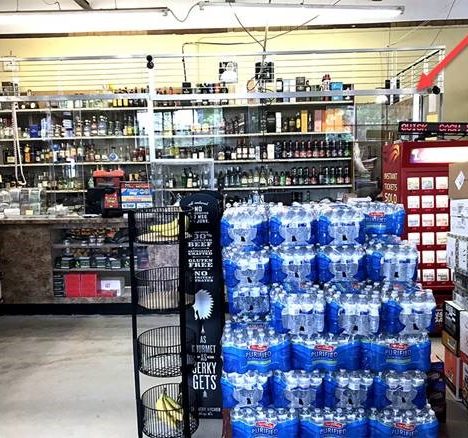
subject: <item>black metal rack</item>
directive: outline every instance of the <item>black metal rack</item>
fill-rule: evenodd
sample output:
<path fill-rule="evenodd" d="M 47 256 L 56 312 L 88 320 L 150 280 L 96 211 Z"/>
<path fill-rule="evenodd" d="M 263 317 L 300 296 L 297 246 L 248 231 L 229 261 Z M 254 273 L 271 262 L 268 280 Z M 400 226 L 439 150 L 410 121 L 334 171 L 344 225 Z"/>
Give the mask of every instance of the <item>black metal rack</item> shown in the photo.
<path fill-rule="evenodd" d="M 187 260 L 186 242 L 188 235 L 190 211 L 179 207 L 156 207 L 129 213 L 129 229 L 131 264 L 130 268 L 132 295 L 132 325 L 135 389 L 139 438 L 146 436 L 153 438 L 190 438 L 199 426 L 198 410 L 196 394 L 190 384 L 190 375 L 195 359 L 192 347 L 197 339 L 195 333 L 186 326 L 186 311 L 194 300 Z M 148 269 L 137 271 L 136 254 L 136 246 L 144 246 L 153 250 L 160 249 L 167 261 L 167 248 L 178 246 L 178 262 L 170 266 L 163 266 L 159 260 L 148 261 Z M 139 316 L 143 314 L 167 314 L 173 313 L 179 315 L 179 325 L 162 326 L 143 331 L 139 329 Z M 165 378 L 181 377 L 180 383 L 159 383 L 142 392 L 141 383 L 141 374 L 152 377 Z"/>

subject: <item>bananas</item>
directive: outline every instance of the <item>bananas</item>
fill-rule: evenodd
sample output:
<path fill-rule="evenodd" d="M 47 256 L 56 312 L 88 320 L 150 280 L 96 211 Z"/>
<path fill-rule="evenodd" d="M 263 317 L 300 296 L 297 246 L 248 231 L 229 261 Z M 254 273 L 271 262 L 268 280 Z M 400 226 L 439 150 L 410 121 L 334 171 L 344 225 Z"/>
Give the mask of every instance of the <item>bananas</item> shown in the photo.
<path fill-rule="evenodd" d="M 156 233 L 161 236 L 166 237 L 176 237 L 179 233 L 179 224 L 178 217 L 171 222 L 163 224 L 150 225 L 149 229 L 150 231 Z M 186 229 L 188 229 L 189 221 L 186 216 L 185 221 Z"/>
<path fill-rule="evenodd" d="M 183 420 L 182 407 L 174 400 L 170 397 L 165 392 L 157 399 L 156 406 L 157 414 L 161 421 L 167 425 L 173 428 L 177 429 L 179 425 Z"/>

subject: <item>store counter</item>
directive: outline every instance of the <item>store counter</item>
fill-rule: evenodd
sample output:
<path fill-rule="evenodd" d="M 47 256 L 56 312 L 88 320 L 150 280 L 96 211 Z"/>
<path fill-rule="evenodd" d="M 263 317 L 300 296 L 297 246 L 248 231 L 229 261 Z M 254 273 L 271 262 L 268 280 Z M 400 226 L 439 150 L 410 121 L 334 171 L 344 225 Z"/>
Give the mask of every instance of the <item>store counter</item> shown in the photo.
<path fill-rule="evenodd" d="M 99 217 L 87 218 L 76 216 L 60 217 L 43 216 L 29 217 L 24 216 L 5 218 L 0 218 L 0 266 L 3 304 L 37 304 L 66 303 L 109 302 L 109 298 L 101 297 L 78 297 L 71 299 L 54 295 L 54 253 L 53 248 L 62 241 L 64 230 L 71 228 L 100 228 L 107 227 L 126 228 L 126 218 L 114 218 L 106 219 Z M 124 298 L 111 301 L 114 302 L 128 302 L 128 298 Z"/>

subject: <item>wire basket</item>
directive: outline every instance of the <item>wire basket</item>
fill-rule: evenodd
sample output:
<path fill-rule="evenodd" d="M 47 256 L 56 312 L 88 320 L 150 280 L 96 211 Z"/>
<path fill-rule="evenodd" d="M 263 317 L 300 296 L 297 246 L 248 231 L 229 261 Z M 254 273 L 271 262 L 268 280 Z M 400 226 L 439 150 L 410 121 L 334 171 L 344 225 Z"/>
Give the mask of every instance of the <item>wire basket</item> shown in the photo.
<path fill-rule="evenodd" d="M 156 313 L 168 313 L 173 312 L 179 309 L 179 268 L 167 266 L 137 272 L 135 275 L 137 285 L 138 301 L 138 305 L 146 309 L 152 310 Z M 190 305 L 194 303 L 194 294 L 190 294 L 187 290 L 185 293 L 185 301 L 186 305 Z M 184 284 L 189 285 L 188 280 Z"/>
<path fill-rule="evenodd" d="M 178 242 L 180 233 L 180 226 L 179 221 L 181 212 L 186 214 L 185 231 L 188 231 L 190 221 L 189 220 L 191 209 L 182 209 L 176 206 L 170 206 L 168 207 L 156 207 L 139 210 L 135 212 L 135 225 L 136 229 L 135 238 L 136 242 L 146 244 L 168 244 Z"/>
<path fill-rule="evenodd" d="M 163 378 L 180 376 L 182 373 L 182 353 L 179 326 L 165 326 L 148 330 L 139 335 L 138 340 L 138 354 L 139 370 L 144 374 L 153 377 L 159 377 Z M 194 364 L 194 357 L 192 353 L 196 338 L 195 332 L 187 328 L 186 331 L 186 342 L 187 366 L 190 367 Z"/>
<path fill-rule="evenodd" d="M 183 438 L 184 434 L 181 384 L 173 383 L 152 387 L 143 394 L 141 399 L 143 415 L 143 432 L 148 436 L 152 438 Z M 190 426 L 191 435 L 195 432 L 199 426 L 198 409 L 195 391 L 190 387 L 188 392 L 189 404 Z M 160 398 L 164 395 L 170 397 L 177 405 L 164 403 L 162 406 Z"/>

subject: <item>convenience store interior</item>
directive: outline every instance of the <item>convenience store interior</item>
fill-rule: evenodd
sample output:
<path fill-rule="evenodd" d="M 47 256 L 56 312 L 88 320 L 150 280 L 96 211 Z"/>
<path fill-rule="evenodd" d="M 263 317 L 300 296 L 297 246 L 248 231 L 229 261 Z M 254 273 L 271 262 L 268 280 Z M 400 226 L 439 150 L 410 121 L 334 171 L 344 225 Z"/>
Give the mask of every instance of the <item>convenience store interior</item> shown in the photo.
<path fill-rule="evenodd" d="M 468 67 L 468 2 L 459 0 L 93 0 L 3 0 L 0 9 L 0 437 L 199 437 L 247 438 L 245 413 L 228 404 L 221 379 L 227 322 L 250 320 L 236 308 L 225 262 L 248 250 L 251 260 L 280 253 L 285 248 L 271 240 L 240 236 L 259 217 L 271 225 L 277 207 L 299 208 L 299 216 L 332 217 L 335 202 L 364 218 L 392 215 L 402 205 L 405 212 L 398 231 L 383 232 L 387 244 L 411 248 L 418 260 L 410 283 L 417 292 L 433 291 L 432 323 L 411 333 L 422 338 L 429 332 L 431 348 L 424 367 L 388 368 L 400 372 L 423 371 L 437 381 L 422 404 L 405 409 L 424 412 L 441 437 L 465 437 L 468 414 L 468 263 L 461 254 L 468 237 L 468 193 L 463 172 L 468 172 L 468 85 L 464 77 Z M 300 244 L 317 255 L 328 245 L 347 255 L 347 243 L 333 241 L 331 230 L 323 237 L 312 238 Z M 388 287 L 388 278 L 371 273 L 354 276 L 353 292 Z M 317 283 L 306 292 L 318 297 L 335 279 L 320 272 L 318 255 L 307 282 Z M 352 241 L 364 264 L 381 246 L 370 231 L 365 239 Z M 223 228 L 237 208 L 242 219 L 238 239 Z M 256 291 L 268 288 L 268 307 L 273 302 L 274 268 L 269 279 L 255 284 Z M 421 423 L 393 419 L 398 433 L 417 430 Z M 196 355 L 204 346 L 217 352 L 214 362 Z M 302 414 L 297 413 L 296 432 L 277 435 L 292 438 L 313 436 L 298 432 Z M 164 355 L 178 364 L 159 370 Z M 275 414 L 286 408 L 271 401 Z M 207 259 L 192 248 L 206 248 Z M 154 363 L 150 351 L 162 350 Z M 266 425 L 256 418 L 257 432 Z M 370 405 L 364 404 L 368 422 Z"/>

